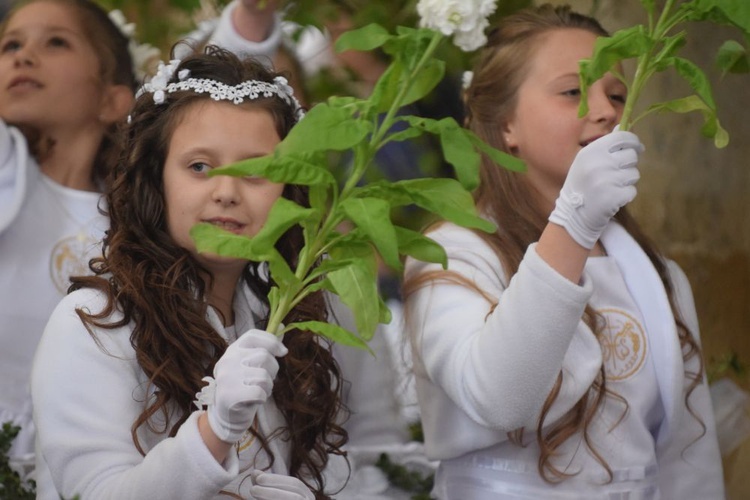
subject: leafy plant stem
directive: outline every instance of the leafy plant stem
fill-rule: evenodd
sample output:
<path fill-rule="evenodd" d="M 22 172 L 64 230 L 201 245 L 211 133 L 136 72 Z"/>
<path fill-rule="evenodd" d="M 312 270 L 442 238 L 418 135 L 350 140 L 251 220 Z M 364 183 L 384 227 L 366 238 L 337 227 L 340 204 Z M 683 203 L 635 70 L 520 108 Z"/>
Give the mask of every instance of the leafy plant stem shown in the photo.
<path fill-rule="evenodd" d="M 370 143 L 372 145 L 376 145 L 380 143 L 384 136 L 391 127 L 405 97 L 411 86 L 411 82 L 416 78 L 416 76 L 430 59 L 437 48 L 443 37 L 439 32 L 434 32 L 427 48 L 419 61 L 409 74 L 387 113 L 379 128 L 372 137 Z"/>
<path fill-rule="evenodd" d="M 631 117 L 633 113 L 635 104 L 638 100 L 641 92 L 652 71 L 651 66 L 655 49 L 655 45 L 639 57 L 633 81 L 629 90 L 628 98 L 624 108 L 620 123 L 620 130 L 629 130 L 635 121 Z M 667 0 L 655 26 L 649 21 L 649 35 L 652 40 L 660 40 L 666 37 L 668 31 L 682 20 L 684 16 L 679 14 L 670 19 L 669 15 L 674 4 L 674 0 Z"/>
<path fill-rule="evenodd" d="M 651 50 L 639 58 L 633 81 L 629 90 L 628 97 L 625 104 L 620 122 L 620 130 L 627 131 L 631 126 L 631 116 L 643 86 L 648 78 L 648 68 L 650 64 L 651 56 Z"/>

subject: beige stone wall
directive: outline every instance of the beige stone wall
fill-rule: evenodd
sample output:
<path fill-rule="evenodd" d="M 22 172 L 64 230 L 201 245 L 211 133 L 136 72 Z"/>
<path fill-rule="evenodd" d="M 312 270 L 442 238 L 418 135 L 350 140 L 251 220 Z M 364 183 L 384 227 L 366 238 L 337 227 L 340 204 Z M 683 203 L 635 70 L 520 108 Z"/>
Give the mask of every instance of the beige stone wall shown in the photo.
<path fill-rule="evenodd" d="M 736 352 L 741 361 L 750 364 L 750 114 L 750 75 L 727 75 L 723 79 L 713 64 L 715 52 L 723 41 L 730 38 L 741 41 L 738 30 L 704 23 L 693 23 L 688 28 L 688 43 L 680 53 L 707 71 L 712 82 L 721 122 L 730 134 L 730 146 L 720 150 L 700 135 L 701 117 L 696 113 L 687 115 L 667 114 L 648 117 L 633 129 L 647 147 L 641 165 L 642 179 L 638 185 L 639 193 L 632 205 L 633 212 L 648 233 L 665 253 L 677 261 L 684 269 L 692 285 L 699 317 L 705 357 L 711 367 L 729 352 Z M 568 2 L 581 12 L 594 14 L 610 32 L 646 21 L 640 0 L 573 0 Z M 724 460 L 729 499 L 750 499 L 750 439 L 740 449 Z M 640 102 L 645 105 L 687 95 L 690 91 L 675 74 L 665 73 L 654 78 Z M 735 378 L 746 390 L 750 389 L 750 374 L 742 378 Z"/>

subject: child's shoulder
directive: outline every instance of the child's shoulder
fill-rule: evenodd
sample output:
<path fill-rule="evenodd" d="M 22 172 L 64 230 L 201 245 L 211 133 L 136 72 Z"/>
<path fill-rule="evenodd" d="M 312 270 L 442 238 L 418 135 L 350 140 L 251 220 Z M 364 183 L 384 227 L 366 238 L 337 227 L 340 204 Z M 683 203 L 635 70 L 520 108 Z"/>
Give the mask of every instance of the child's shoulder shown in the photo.
<path fill-rule="evenodd" d="M 474 245 L 486 246 L 485 242 L 474 230 L 459 226 L 451 222 L 442 222 L 432 226 L 425 232 L 425 236 L 429 237 L 444 246 L 476 246 Z"/>

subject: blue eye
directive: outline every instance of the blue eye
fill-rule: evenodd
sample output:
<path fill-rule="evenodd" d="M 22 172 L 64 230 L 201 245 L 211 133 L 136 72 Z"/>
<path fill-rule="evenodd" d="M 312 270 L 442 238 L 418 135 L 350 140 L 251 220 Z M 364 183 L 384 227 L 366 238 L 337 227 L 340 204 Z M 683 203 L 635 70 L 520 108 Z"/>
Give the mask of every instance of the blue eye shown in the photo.
<path fill-rule="evenodd" d="M 201 162 L 196 162 L 189 165 L 189 169 L 196 173 L 203 174 L 207 173 L 207 172 L 212 168 L 205 163 Z"/>

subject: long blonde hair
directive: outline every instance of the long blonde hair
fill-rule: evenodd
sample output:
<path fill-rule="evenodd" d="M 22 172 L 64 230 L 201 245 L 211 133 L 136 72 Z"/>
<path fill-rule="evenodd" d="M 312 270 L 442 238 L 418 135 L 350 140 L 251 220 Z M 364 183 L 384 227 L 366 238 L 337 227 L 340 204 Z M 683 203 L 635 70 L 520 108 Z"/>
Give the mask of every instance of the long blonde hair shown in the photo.
<path fill-rule="evenodd" d="M 488 37 L 488 43 L 478 56 L 471 85 L 465 92 L 466 126 L 490 145 L 509 152 L 503 140 L 501 131 L 515 111 L 519 89 L 526 77 L 533 54 L 544 34 L 561 29 L 582 29 L 603 37 L 609 35 L 595 19 L 571 11 L 570 7 L 545 5 L 524 10 L 502 19 Z M 539 195 L 525 176 L 496 166 L 490 159 L 484 157 L 480 174 L 481 182 L 474 195 L 478 209 L 497 223 L 498 231 L 492 234 L 476 232 L 496 253 L 509 280 L 517 271 L 528 246 L 539 239 L 549 217 L 538 204 Z M 588 427 L 606 395 L 613 396 L 627 405 L 623 398 L 607 389 L 603 366 L 589 390 L 564 417 L 551 424 L 545 421 L 550 408 L 557 397 L 562 383 L 562 371 L 544 404 L 535 434 L 541 451 L 538 462 L 540 476 L 551 483 L 562 480 L 571 475 L 556 468 L 551 462 L 557 448 L 570 437 L 581 432 L 588 448 L 612 478 L 611 469 L 589 441 Z M 689 395 L 702 380 L 703 368 L 699 346 L 679 316 L 666 265 L 658 252 L 626 210 L 622 208 L 615 217 L 644 250 L 657 270 L 666 289 L 674 316 L 685 363 L 696 356 L 700 365 L 696 372 L 686 372 L 686 377 L 690 382 L 685 400 L 688 410 L 703 425 L 688 403 Z M 476 285 L 449 271 L 438 271 L 407 278 L 402 289 L 405 299 L 417 289 L 435 282 L 449 282 L 477 289 Z M 598 336 L 597 317 L 592 308 L 587 306 L 582 319 Z M 523 428 L 509 433 L 510 440 L 520 445 L 523 441 Z M 494 310 L 497 299 L 489 299 Z"/>

